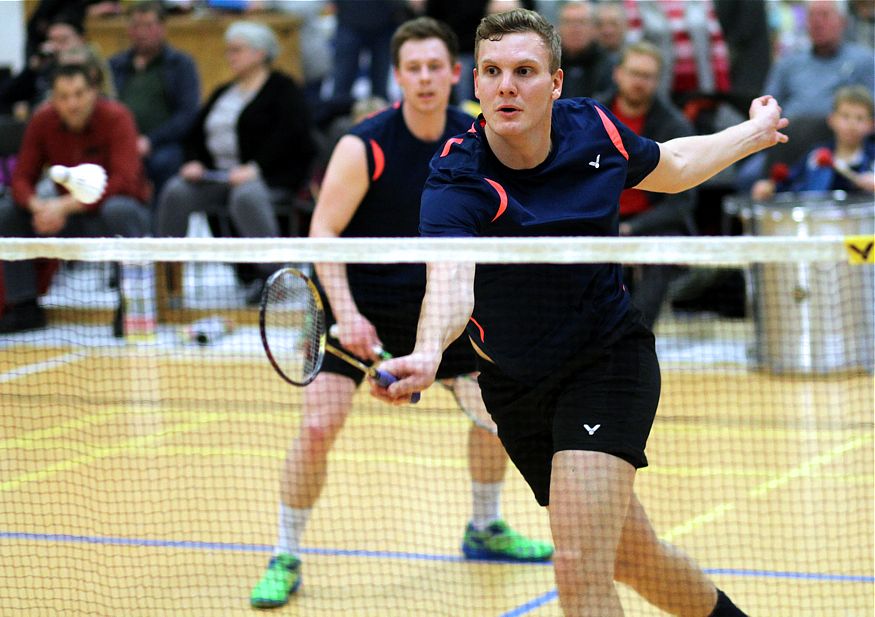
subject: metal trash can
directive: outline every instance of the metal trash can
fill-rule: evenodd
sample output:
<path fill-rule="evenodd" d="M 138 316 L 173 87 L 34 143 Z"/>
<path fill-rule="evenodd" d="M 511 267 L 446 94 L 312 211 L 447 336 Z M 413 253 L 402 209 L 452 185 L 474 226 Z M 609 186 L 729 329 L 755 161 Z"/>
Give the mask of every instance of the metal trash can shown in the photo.
<path fill-rule="evenodd" d="M 842 371 L 872 371 L 875 358 L 875 268 L 872 264 L 854 265 L 842 263 L 757 264 L 752 270 L 753 309 L 756 325 L 758 358 L 760 365 L 776 373 L 801 373 L 818 374 Z M 805 237 L 863 235 L 875 233 L 875 204 L 871 195 L 849 195 L 841 191 L 826 193 L 783 193 L 766 203 L 751 203 L 738 209 L 747 233 L 759 236 L 786 236 Z"/>

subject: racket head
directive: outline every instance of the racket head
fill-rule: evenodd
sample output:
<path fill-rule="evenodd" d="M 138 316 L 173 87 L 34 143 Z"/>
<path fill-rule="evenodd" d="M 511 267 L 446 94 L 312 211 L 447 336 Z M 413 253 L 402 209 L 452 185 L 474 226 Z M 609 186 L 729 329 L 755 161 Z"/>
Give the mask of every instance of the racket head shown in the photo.
<path fill-rule="evenodd" d="M 461 375 L 451 380 L 440 380 L 439 383 L 453 395 L 459 409 L 478 427 L 496 436 L 498 432 L 497 426 L 483 403 L 479 388 L 476 379 L 473 375 Z"/>
<path fill-rule="evenodd" d="M 262 294 L 259 315 L 259 326 L 262 344 L 268 359 L 277 373 L 290 384 L 303 387 L 313 381 L 321 368 L 325 354 L 326 334 L 326 323 L 324 305 L 318 289 L 311 279 L 295 268 L 283 268 L 273 273 L 266 282 Z"/>

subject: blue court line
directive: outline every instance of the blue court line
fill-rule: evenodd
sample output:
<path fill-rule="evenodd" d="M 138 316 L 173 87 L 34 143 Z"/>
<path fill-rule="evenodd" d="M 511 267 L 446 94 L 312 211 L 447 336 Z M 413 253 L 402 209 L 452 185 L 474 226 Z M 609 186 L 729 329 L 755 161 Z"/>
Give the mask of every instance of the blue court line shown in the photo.
<path fill-rule="evenodd" d="M 875 576 L 833 574 L 784 571 L 755 570 L 745 569 L 720 568 L 703 568 L 707 574 L 747 577 L 779 578 L 786 579 L 798 579 L 811 580 L 819 582 L 846 582 L 875 583 Z"/>
<path fill-rule="evenodd" d="M 156 539 L 95 536 L 64 534 L 50 534 L 0 531 L 0 540 L 12 540 L 107 545 L 189 549 L 198 550 L 264 553 L 273 552 L 273 545 L 267 545 Z M 393 551 L 376 551 L 345 549 L 313 548 L 301 548 L 303 554 L 330 556 L 379 558 L 386 559 L 402 559 L 420 561 L 472 563 L 480 560 L 470 560 L 458 555 L 442 555 Z M 508 560 L 483 560 L 481 563 L 522 565 L 518 561 Z M 530 566 L 552 566 L 551 562 L 522 564 Z"/>
<path fill-rule="evenodd" d="M 220 551 L 269 553 L 274 548 L 270 545 L 133 538 L 76 535 L 70 534 L 48 534 L 6 531 L 0 533 L 0 540 L 11 540 L 149 547 L 190 549 Z M 875 583 L 875 576 L 853 575 L 725 568 L 705 568 L 705 573 L 715 575 L 792 579 L 828 582 Z M 394 551 L 372 551 L 345 549 L 304 548 L 301 553 L 328 556 L 359 557 L 444 562 L 469 562 L 462 557 L 453 555 L 440 555 Z M 557 591 L 553 589 L 500 615 L 499 617 L 521 617 L 556 599 Z M 550 566 L 550 562 L 526 565 Z M 492 560 L 488 563 L 502 563 Z"/>
<path fill-rule="evenodd" d="M 498 617 L 519 617 L 528 613 L 554 600 L 559 596 L 556 588 L 516 608 L 502 614 Z"/>
<path fill-rule="evenodd" d="M 148 547 L 259 553 L 270 553 L 273 549 L 272 545 L 139 538 L 78 535 L 70 534 L 51 534 L 24 532 L 0 531 L 0 540 L 10 540 Z M 705 573 L 716 575 L 809 580 L 825 582 L 875 583 L 875 576 L 729 568 L 704 568 Z M 304 548 L 300 551 L 305 554 L 329 556 L 379 558 L 386 559 L 402 559 L 422 561 L 471 563 L 473 561 L 457 555 L 444 555 L 395 551 L 375 551 L 348 549 L 316 548 Z M 551 562 L 521 564 L 514 561 L 485 560 L 481 563 L 498 564 L 502 563 L 531 566 L 552 566 Z"/>

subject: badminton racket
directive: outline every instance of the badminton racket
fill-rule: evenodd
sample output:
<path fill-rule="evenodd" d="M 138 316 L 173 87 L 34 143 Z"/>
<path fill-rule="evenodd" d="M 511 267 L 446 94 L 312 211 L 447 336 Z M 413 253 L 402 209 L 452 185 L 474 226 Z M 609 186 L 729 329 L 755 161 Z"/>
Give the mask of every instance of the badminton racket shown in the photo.
<path fill-rule="evenodd" d="M 311 279 L 297 269 L 283 268 L 273 273 L 267 281 L 262 294 L 259 318 L 259 325 L 262 344 L 268 359 L 277 373 L 290 384 L 304 386 L 312 382 L 321 370 L 325 354 L 327 352 L 359 369 L 384 388 L 398 380 L 389 373 L 368 365 L 343 351 L 326 342 L 327 334 L 324 304 L 318 289 Z M 415 392 L 410 398 L 411 403 L 417 403 L 421 395 Z"/>

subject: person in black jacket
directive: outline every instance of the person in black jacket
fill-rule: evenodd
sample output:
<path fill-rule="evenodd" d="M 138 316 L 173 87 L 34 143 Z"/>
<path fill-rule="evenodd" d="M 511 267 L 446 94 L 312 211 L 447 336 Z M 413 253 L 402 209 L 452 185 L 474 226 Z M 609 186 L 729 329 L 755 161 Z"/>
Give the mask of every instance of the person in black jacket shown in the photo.
<path fill-rule="evenodd" d="M 627 126 L 636 133 L 660 143 L 693 134 L 693 126 L 672 103 L 657 94 L 664 62 L 659 48 L 646 41 L 627 46 L 622 52 L 618 66 L 614 70 L 615 89 L 595 96 Z M 693 189 L 674 194 L 656 193 L 628 188 L 620 196 L 620 236 L 688 235 L 695 233 L 693 211 L 697 192 Z M 673 273 L 670 266 L 640 266 L 631 272 L 624 273 L 624 278 L 632 290 L 632 300 L 643 314 L 646 325 L 652 328 L 658 316 Z"/>
<path fill-rule="evenodd" d="M 176 176 L 167 183 L 159 199 L 157 215 L 158 235 L 179 237 L 186 236 L 189 216 L 194 211 L 226 212 L 238 234 L 244 237 L 273 237 L 279 235 L 279 227 L 271 201 L 284 194 L 295 193 L 305 181 L 316 153 L 304 94 L 290 77 L 270 67 L 278 52 L 278 43 L 272 30 L 264 25 L 246 20 L 231 23 L 225 34 L 226 58 L 235 79 L 218 87 L 200 111 L 186 142 L 187 161 Z M 261 264 L 259 273 L 263 280 L 275 267 L 270 264 Z"/>

